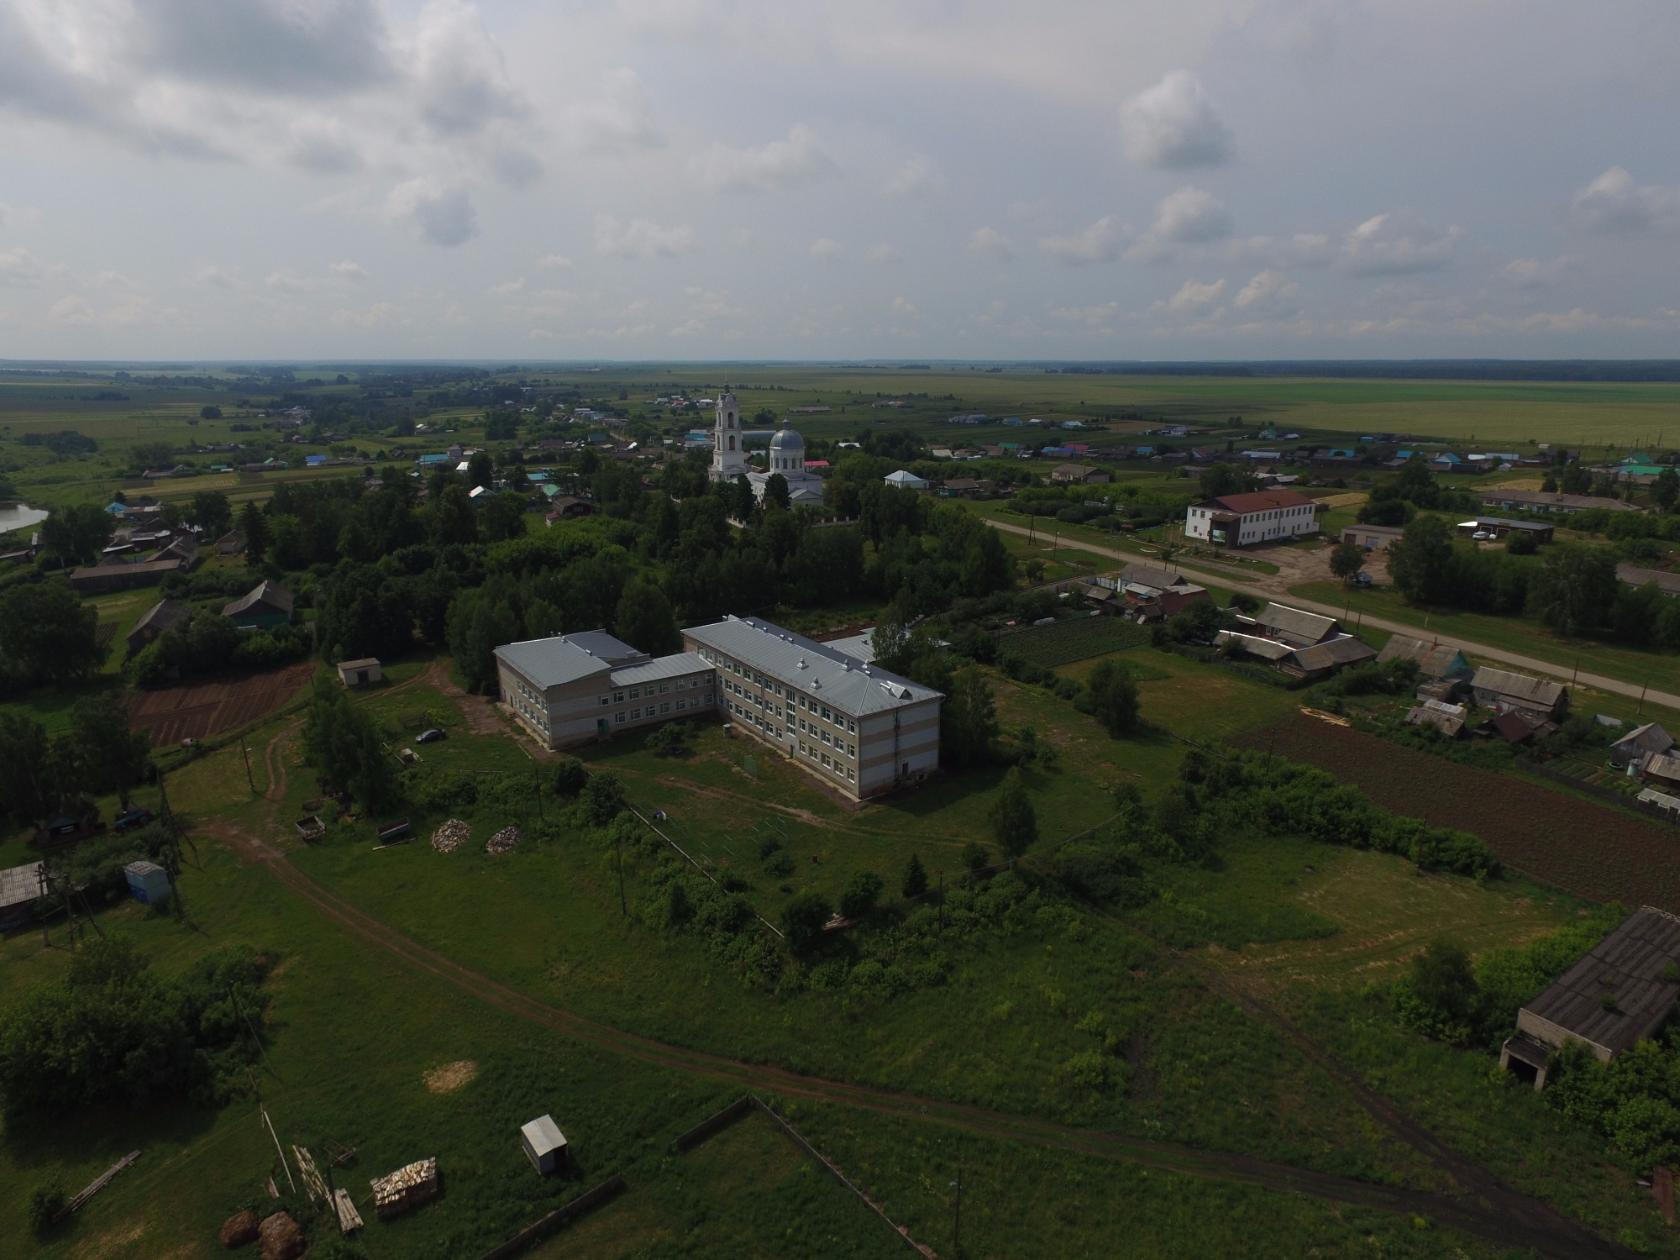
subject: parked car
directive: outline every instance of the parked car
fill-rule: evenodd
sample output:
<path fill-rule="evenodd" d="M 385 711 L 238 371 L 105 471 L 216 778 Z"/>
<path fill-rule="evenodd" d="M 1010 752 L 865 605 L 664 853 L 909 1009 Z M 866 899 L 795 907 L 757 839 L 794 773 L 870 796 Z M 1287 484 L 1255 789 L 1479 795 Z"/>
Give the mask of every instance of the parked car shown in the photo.
<path fill-rule="evenodd" d="M 1479 530 L 1470 535 L 1474 541 L 1486 541 L 1493 540 L 1497 535 L 1491 531 Z"/>
<path fill-rule="evenodd" d="M 416 738 L 417 743 L 425 744 L 445 740 L 446 732 L 437 728 L 430 728 L 421 732 Z"/>

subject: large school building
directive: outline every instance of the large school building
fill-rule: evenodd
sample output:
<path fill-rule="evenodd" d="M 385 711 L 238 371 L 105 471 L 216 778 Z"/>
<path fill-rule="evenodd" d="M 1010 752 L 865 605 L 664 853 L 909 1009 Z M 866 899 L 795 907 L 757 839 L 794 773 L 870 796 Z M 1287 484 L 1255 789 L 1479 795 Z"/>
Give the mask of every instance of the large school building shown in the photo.
<path fill-rule="evenodd" d="M 906 680 L 836 646 L 822 644 L 757 618 L 730 618 L 683 630 L 684 652 L 654 658 L 600 630 L 503 645 L 496 653 L 502 701 L 520 723 L 549 748 L 563 748 L 668 721 L 716 712 L 740 730 L 780 752 L 842 794 L 858 801 L 922 779 L 938 767 L 941 693 Z"/>

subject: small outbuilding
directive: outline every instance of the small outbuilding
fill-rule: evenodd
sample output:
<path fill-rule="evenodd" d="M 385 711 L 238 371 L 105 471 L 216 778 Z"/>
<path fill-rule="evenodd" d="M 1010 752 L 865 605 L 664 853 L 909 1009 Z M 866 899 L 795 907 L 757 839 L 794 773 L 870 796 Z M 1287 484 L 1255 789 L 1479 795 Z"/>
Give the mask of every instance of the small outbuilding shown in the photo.
<path fill-rule="evenodd" d="M 1668 755 L 1674 747 L 1674 741 L 1660 724 L 1653 722 L 1639 726 L 1610 745 L 1609 756 L 1611 763 L 1619 767 L 1625 767 L 1639 763 L 1648 755 Z"/>
<path fill-rule="evenodd" d="M 170 881 L 167 872 L 158 864 L 144 859 L 128 863 L 124 868 L 126 882 L 134 899 L 144 904 L 160 904 L 169 898 L 171 891 Z"/>
<path fill-rule="evenodd" d="M 0 870 L 0 931 L 8 931 L 28 924 L 32 920 L 35 900 L 46 893 L 44 862 L 36 861 Z"/>
<path fill-rule="evenodd" d="M 1460 650 L 1451 646 L 1396 634 L 1390 638 L 1376 658 L 1382 665 L 1397 660 L 1410 660 L 1416 665 L 1419 677 L 1431 680 L 1450 679 L 1467 679 L 1475 672 Z"/>
<path fill-rule="evenodd" d="M 369 657 L 340 662 L 336 668 L 340 683 L 347 687 L 361 686 L 382 681 L 383 677 L 381 662 L 376 658 Z"/>
<path fill-rule="evenodd" d="M 885 484 L 894 488 L 924 491 L 928 489 L 929 483 L 924 479 L 904 469 L 900 469 L 884 477 Z"/>
<path fill-rule="evenodd" d="M 551 1115 L 545 1114 L 521 1126 L 521 1148 L 537 1172 L 544 1176 L 552 1175 L 565 1167 L 568 1160 L 568 1142 Z"/>

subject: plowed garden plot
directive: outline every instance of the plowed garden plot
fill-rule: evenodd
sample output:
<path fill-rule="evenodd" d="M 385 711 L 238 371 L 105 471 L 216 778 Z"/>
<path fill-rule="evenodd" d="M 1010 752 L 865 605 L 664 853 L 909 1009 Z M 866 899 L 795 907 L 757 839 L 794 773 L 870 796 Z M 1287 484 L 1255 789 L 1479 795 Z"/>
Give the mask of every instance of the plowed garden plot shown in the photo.
<path fill-rule="evenodd" d="M 131 704 L 132 725 L 147 732 L 154 746 L 173 744 L 185 739 L 200 739 L 256 721 L 280 708 L 309 681 L 316 665 L 305 662 L 231 681 L 205 682 L 137 693 Z"/>
<path fill-rule="evenodd" d="M 1592 900 L 1680 909 L 1680 829 L 1653 823 L 1519 778 L 1461 764 L 1393 744 L 1374 735 L 1294 715 L 1271 727 L 1237 736 L 1235 742 L 1322 768 L 1394 813 L 1464 830 L 1480 836 L 1505 864 L 1537 880 Z"/>

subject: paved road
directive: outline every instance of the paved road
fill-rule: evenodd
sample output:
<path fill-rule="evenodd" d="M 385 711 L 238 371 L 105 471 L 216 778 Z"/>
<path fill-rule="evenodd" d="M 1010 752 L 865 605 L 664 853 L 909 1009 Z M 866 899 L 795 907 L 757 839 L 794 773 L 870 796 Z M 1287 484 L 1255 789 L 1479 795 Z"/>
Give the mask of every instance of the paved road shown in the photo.
<path fill-rule="evenodd" d="M 1634 684 L 1567 667 L 1462 638 L 1362 613 L 1360 623 L 1411 637 L 1427 637 L 1432 641 L 1451 646 L 1485 659 L 1607 692 L 1637 699 L 1642 695 L 1649 703 L 1680 711 L 1680 695 L 1656 690 L 1643 690 Z M 1278 599 L 1280 592 L 1265 586 L 1179 564 L 1174 567 L 1189 578 L 1266 600 Z M 1122 563 L 1148 562 L 1149 557 L 1085 542 L 1060 544 L 1068 549 L 1083 551 L 1114 559 Z M 1344 610 L 1319 602 L 1290 595 L 1286 596 L 1290 605 L 1341 619 Z M 1029 529 L 993 520 L 986 522 L 998 530 L 1026 537 L 1033 536 Z"/>

